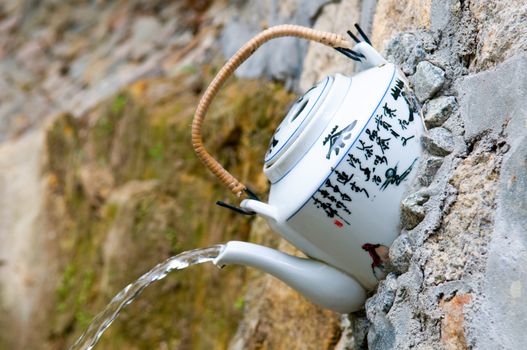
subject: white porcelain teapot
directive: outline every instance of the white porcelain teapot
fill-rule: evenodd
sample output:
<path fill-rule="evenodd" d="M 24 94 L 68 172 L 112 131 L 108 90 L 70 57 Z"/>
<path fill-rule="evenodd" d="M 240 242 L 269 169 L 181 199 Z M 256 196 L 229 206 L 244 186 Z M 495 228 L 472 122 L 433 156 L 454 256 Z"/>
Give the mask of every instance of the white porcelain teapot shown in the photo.
<path fill-rule="evenodd" d="M 417 162 L 422 152 L 420 138 L 425 129 L 412 93 L 402 72 L 373 49 L 364 33 L 356 26 L 364 42 L 349 32 L 356 45 L 339 36 L 293 25 L 285 25 L 270 28 L 256 36 L 237 52 L 220 71 L 205 93 L 197 109 L 193 127 L 193 143 L 197 153 L 207 166 L 238 196 L 245 192 L 251 197 L 242 201 L 237 211 L 250 214 L 255 213 L 264 217 L 271 228 L 307 255 L 311 259 L 298 258 L 268 248 L 245 242 L 229 242 L 215 261 L 216 265 L 239 264 L 252 266 L 271 273 L 299 291 L 315 303 L 342 313 L 354 311 L 362 307 L 368 290 L 372 290 L 383 276 L 389 247 L 399 232 L 400 203 L 408 184 L 415 175 Z M 201 125 L 208 106 L 223 82 L 256 48 L 269 39 L 285 35 L 312 39 L 332 47 L 368 68 L 350 78 L 339 74 L 327 77 L 310 89 L 293 105 L 273 136 L 264 160 L 264 172 L 271 183 L 268 204 L 259 201 L 254 194 L 232 176 L 207 153 L 201 142 Z"/>

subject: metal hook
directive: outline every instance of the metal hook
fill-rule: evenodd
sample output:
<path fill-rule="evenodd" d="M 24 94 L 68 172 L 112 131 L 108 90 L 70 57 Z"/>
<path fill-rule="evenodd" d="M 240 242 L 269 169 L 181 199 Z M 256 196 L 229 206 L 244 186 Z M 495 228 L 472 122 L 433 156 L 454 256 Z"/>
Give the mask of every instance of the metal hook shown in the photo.
<path fill-rule="evenodd" d="M 250 211 L 246 210 L 242 208 L 231 205 L 222 201 L 217 201 L 216 203 L 218 206 L 226 208 L 231 210 L 237 213 L 244 215 L 248 215 L 249 216 L 254 215 L 257 213 Z"/>
<path fill-rule="evenodd" d="M 338 47 L 334 48 L 339 52 L 343 54 L 347 57 L 353 60 L 360 62 L 362 62 L 362 59 L 366 57 L 361 53 L 348 48 Z M 367 36 L 357 23 L 354 26 L 358 31 L 360 35 L 364 40 L 364 41 L 370 45 L 371 45 L 371 42 Z M 354 41 L 358 44 L 362 41 L 356 36 L 349 30 L 348 29 L 347 33 L 351 38 Z"/>
<path fill-rule="evenodd" d="M 360 62 L 362 62 L 362 58 L 366 58 L 365 57 L 364 55 L 360 53 L 346 48 L 338 47 L 334 49 L 343 54 L 347 57 L 353 60 Z"/>
<path fill-rule="evenodd" d="M 256 193 L 249 188 L 247 187 L 243 190 L 246 192 L 249 197 L 250 198 L 254 200 L 260 201 L 259 197 L 255 194 Z"/>
<path fill-rule="evenodd" d="M 361 41 L 349 30 L 348 29 L 347 33 L 356 43 L 360 43 Z"/>
<path fill-rule="evenodd" d="M 237 207 L 222 201 L 217 201 L 216 203 L 217 205 L 231 210 L 239 214 L 251 216 L 256 214 L 255 212 L 239 207 Z M 260 201 L 259 197 L 252 190 L 248 188 L 245 188 L 244 190 L 250 199 Z"/>
<path fill-rule="evenodd" d="M 367 36 L 361 28 L 357 23 L 355 23 L 355 27 L 358 31 L 360 35 L 364 40 L 365 41 L 370 45 L 371 45 L 371 42 Z"/>

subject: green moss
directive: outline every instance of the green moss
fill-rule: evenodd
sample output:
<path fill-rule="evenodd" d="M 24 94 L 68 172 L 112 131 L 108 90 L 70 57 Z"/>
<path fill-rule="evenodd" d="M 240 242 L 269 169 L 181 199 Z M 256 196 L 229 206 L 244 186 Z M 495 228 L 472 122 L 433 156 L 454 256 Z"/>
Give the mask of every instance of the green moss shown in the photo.
<path fill-rule="evenodd" d="M 86 311 L 82 308 L 79 308 L 75 314 L 75 320 L 80 328 L 84 329 L 88 327 L 90 323 L 94 316 L 95 315 Z"/>
<path fill-rule="evenodd" d="M 110 111 L 115 115 L 120 115 L 124 111 L 124 107 L 125 107 L 128 100 L 128 97 L 124 94 L 118 94 L 115 98 L 113 102 L 110 107 Z"/>
<path fill-rule="evenodd" d="M 194 65 L 193 65 L 187 64 L 189 65 L 185 65 L 181 68 L 181 72 L 185 74 L 194 74 L 198 73 L 198 68 Z"/>
<path fill-rule="evenodd" d="M 82 258 L 70 260 L 63 272 L 61 280 L 56 289 L 57 298 L 55 311 L 57 315 L 67 314 L 71 315 L 80 328 L 84 328 L 88 325 L 94 315 L 86 309 L 86 306 L 95 292 L 94 287 L 97 280 L 97 272 L 90 268 L 90 266 L 84 266 L 80 263 L 87 257 L 91 263 L 90 254 L 80 251 L 78 253 L 82 254 Z"/>
<path fill-rule="evenodd" d="M 56 290 L 57 297 L 58 301 L 57 310 L 58 312 L 62 312 L 66 310 L 67 306 L 68 306 L 66 302 L 73 289 L 74 282 L 74 278 L 76 273 L 75 266 L 71 261 L 66 267 L 62 274 L 62 278 Z"/>
<path fill-rule="evenodd" d="M 234 309 L 241 311 L 243 308 L 245 304 L 245 301 L 244 297 L 240 296 L 241 297 L 237 298 L 233 305 Z"/>
<path fill-rule="evenodd" d="M 163 144 L 159 142 L 148 149 L 148 155 L 152 160 L 156 161 L 160 161 L 164 160 L 164 146 Z"/>
<path fill-rule="evenodd" d="M 178 241 L 178 237 L 179 237 L 177 230 L 173 227 L 169 227 L 164 231 L 164 235 L 169 242 L 170 242 L 171 254 L 176 254 L 176 253 L 181 251 L 181 247 Z"/>
<path fill-rule="evenodd" d="M 52 174 L 57 177 L 56 190 L 62 192 L 67 191 L 72 185 L 73 178 L 75 174 L 70 171 L 72 166 L 76 166 L 78 162 L 78 156 L 80 149 L 80 142 L 78 128 L 78 124 L 74 117 L 69 114 L 64 114 L 57 117 L 48 131 L 47 136 L 46 143 L 48 158 L 48 167 Z"/>
<path fill-rule="evenodd" d="M 103 210 L 104 219 L 110 221 L 116 220 L 114 219 L 116 218 L 118 211 L 119 207 L 118 206 L 116 203 L 109 203 Z"/>
<path fill-rule="evenodd" d="M 171 81 L 173 92 L 159 100 L 149 100 L 142 95 L 125 91 L 98 107 L 84 119 L 77 120 L 67 115 L 57 119 L 48 132 L 49 172 L 56 175 L 57 183 L 51 204 L 57 211 L 57 223 L 62 242 L 71 242 L 63 246 L 63 275 L 56 291 L 54 332 L 68 338 L 69 343 L 82 332 L 93 315 L 100 311 L 115 293 L 159 262 L 173 254 L 233 239 L 247 239 L 251 221 L 214 205 L 217 200 L 235 201 L 226 189 L 214 179 L 195 156 L 190 141 L 190 125 L 199 97 L 184 85 L 184 75 Z M 235 330 L 243 308 L 243 270 L 232 268 L 219 272 L 216 268 L 198 267 L 186 271 L 180 271 L 146 290 L 143 296 L 129 307 L 101 341 L 100 348 L 128 348 L 143 349 L 158 348 L 160 343 L 173 344 L 175 348 L 209 349 L 226 347 Z M 263 157 L 269 138 L 293 97 L 278 84 L 233 80 L 225 88 L 212 106 L 204 126 L 204 140 L 209 151 L 234 174 L 251 185 L 261 194 L 266 192 L 267 185 L 260 175 Z M 137 193 L 122 201 L 110 201 L 104 196 L 95 199 L 80 175 L 80 169 L 93 163 L 111 173 L 113 190 L 154 178 L 159 182 L 152 190 Z M 109 255 L 101 248 L 113 240 L 118 241 Z M 146 90 L 158 83 L 167 85 L 167 81 L 145 82 Z"/>

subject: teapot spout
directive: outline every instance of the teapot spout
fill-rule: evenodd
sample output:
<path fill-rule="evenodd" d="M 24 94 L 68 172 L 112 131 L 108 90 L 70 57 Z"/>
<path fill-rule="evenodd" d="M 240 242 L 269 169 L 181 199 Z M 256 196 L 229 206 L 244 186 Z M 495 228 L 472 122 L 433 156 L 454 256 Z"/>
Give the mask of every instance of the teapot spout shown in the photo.
<path fill-rule="evenodd" d="M 241 202 L 241 207 L 247 210 L 252 211 L 262 216 L 268 220 L 278 221 L 278 216 L 276 208 L 268 204 L 252 199 L 246 199 Z"/>
<path fill-rule="evenodd" d="M 366 293 L 364 289 L 354 278 L 327 264 L 314 260 L 292 256 L 267 247 L 245 242 L 231 241 L 226 244 L 224 249 L 214 261 L 215 265 L 222 267 L 229 264 L 246 265 L 262 270 L 281 280 L 316 304 L 340 313 L 347 313 L 359 310 L 363 307 L 366 297 Z"/>

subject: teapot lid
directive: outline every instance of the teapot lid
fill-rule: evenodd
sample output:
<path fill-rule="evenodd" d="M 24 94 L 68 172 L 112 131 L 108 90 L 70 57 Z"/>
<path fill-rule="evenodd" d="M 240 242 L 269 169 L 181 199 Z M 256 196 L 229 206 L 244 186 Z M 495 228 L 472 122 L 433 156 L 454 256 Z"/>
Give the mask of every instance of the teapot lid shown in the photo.
<path fill-rule="evenodd" d="M 329 75 L 311 88 L 294 103 L 272 137 L 264 159 L 264 172 L 271 183 L 275 183 L 288 173 L 311 147 L 318 138 L 332 118 L 335 111 L 327 108 L 331 106 L 338 106 L 345 96 L 351 82 L 351 78 L 338 74 L 333 77 Z"/>

